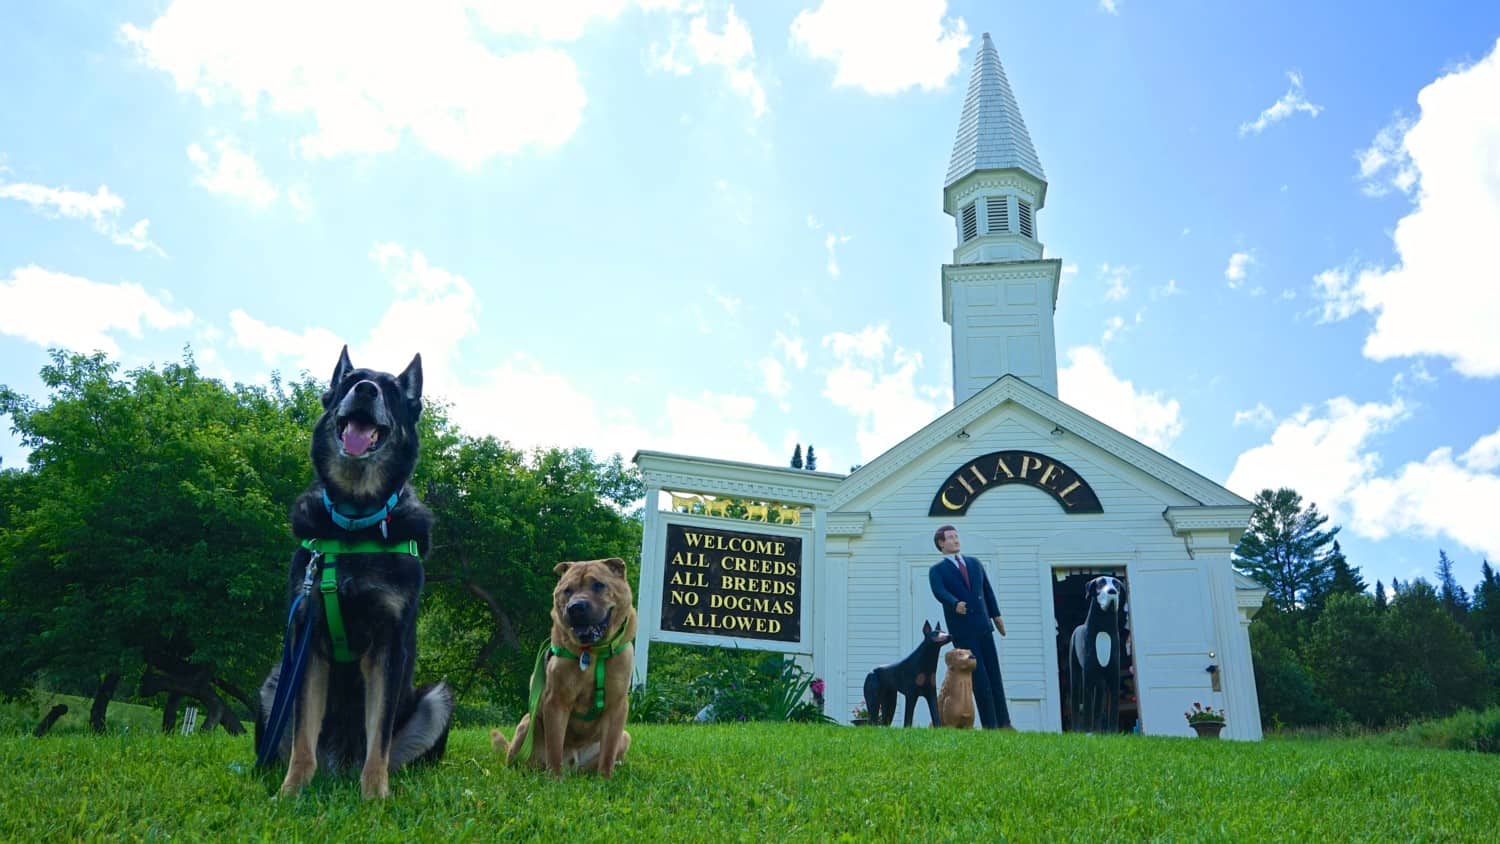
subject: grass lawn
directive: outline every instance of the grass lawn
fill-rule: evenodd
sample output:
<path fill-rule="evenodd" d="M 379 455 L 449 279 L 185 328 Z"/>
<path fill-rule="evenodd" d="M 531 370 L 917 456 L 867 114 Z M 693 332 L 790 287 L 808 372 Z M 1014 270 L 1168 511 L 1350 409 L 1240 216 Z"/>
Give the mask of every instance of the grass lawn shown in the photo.
<path fill-rule="evenodd" d="M 1500 823 L 1500 755 L 1396 747 L 1370 740 L 1271 740 L 1256 744 L 1129 736 L 1105 737 L 751 724 L 728 726 L 632 726 L 633 751 L 612 782 L 581 775 L 557 783 L 541 773 L 504 769 L 491 753 L 483 730 L 456 731 L 441 765 L 398 773 L 388 802 L 364 804 L 355 779 L 320 776 L 299 799 L 273 799 L 282 772 L 255 773 L 248 737 L 146 735 L 0 736 L 0 841 L 128 839 L 323 841 L 493 840 L 500 836 L 554 840 L 792 840 L 1210 840 L 1492 840 Z"/>

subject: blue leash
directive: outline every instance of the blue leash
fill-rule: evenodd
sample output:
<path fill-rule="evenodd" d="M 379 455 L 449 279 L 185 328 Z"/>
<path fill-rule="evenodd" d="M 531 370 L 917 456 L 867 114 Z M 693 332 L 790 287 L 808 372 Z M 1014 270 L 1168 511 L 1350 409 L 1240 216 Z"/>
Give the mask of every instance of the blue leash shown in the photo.
<path fill-rule="evenodd" d="M 291 718 L 305 669 L 306 659 L 313 626 L 311 619 L 305 624 L 294 654 L 292 644 L 293 628 L 296 612 L 303 600 L 311 591 L 315 566 L 319 555 L 314 554 L 309 563 L 301 591 L 294 598 L 289 612 L 277 689 L 262 737 L 262 744 L 257 750 L 257 766 L 268 767 L 276 757 L 282 734 Z"/>

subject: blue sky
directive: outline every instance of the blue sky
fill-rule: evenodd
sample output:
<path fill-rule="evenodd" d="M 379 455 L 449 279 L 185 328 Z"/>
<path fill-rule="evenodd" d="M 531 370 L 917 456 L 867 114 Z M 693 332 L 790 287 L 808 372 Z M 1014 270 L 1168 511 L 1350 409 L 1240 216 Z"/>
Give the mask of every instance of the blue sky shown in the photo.
<path fill-rule="evenodd" d="M 939 268 L 955 246 L 940 192 L 979 34 L 991 32 L 1050 183 L 1038 237 L 1066 267 L 1057 316 L 1060 397 L 1241 493 L 1290 484 L 1344 526 L 1344 549 L 1370 580 L 1428 574 L 1442 546 L 1469 587 L 1483 557 L 1500 558 L 1500 263 L 1491 246 L 1500 224 L 1500 7 L 1490 4 L 1095 2 L 962 2 L 595 0 L 570 4 L 337 2 L 0 2 L 0 382 L 37 396 L 47 346 L 106 350 L 129 366 L 174 359 L 188 343 L 209 375 L 252 383 L 305 368 L 326 378 L 344 341 L 358 364 L 397 369 L 420 350 L 430 393 L 447 399 L 463 428 L 527 445 L 562 443 L 630 454 L 642 448 L 782 464 L 796 442 L 815 444 L 823 470 L 864 463 L 951 406 L 949 332 L 940 315 Z M 0 462 L 18 466 L 25 452 L 0 432 Z"/>

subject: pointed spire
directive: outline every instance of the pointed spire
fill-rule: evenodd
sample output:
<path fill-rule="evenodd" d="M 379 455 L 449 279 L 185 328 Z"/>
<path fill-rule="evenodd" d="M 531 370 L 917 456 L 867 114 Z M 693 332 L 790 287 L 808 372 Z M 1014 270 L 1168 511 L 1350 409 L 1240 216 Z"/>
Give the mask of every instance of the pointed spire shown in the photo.
<path fill-rule="evenodd" d="M 1045 183 L 1045 176 L 989 33 L 984 33 L 980 50 L 976 57 L 953 151 L 945 189 L 976 170 L 1017 168 Z"/>

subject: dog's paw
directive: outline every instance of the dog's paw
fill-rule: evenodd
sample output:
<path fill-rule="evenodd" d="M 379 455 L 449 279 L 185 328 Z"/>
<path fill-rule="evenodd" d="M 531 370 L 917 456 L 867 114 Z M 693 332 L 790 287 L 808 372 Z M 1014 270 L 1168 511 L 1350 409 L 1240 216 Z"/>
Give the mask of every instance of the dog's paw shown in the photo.
<path fill-rule="evenodd" d="M 361 776 L 362 795 L 365 800 L 382 799 L 389 797 L 390 793 L 388 778 L 383 771 L 371 773 L 366 773 Z"/>
<path fill-rule="evenodd" d="M 508 749 L 509 741 L 499 729 L 493 729 L 490 733 L 492 751 L 497 753 L 506 751 Z"/>

